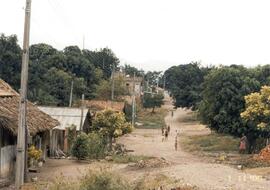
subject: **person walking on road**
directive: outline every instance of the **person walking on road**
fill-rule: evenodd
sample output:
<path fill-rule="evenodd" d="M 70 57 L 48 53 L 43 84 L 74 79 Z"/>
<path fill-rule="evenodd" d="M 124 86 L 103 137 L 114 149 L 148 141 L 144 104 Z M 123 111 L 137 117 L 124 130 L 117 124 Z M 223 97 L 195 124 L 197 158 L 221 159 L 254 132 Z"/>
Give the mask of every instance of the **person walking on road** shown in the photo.
<path fill-rule="evenodd" d="M 168 131 L 169 130 L 165 129 L 165 141 L 169 140 L 168 139 Z"/>
<path fill-rule="evenodd" d="M 175 145 L 174 143 L 175 149 L 176 152 L 177 150 L 178 146 L 177 148 L 178 144 L 178 139 L 176 134 L 175 141 Z"/>
<path fill-rule="evenodd" d="M 170 125 L 168 125 L 167 129 L 168 131 L 168 135 L 170 132 Z"/>

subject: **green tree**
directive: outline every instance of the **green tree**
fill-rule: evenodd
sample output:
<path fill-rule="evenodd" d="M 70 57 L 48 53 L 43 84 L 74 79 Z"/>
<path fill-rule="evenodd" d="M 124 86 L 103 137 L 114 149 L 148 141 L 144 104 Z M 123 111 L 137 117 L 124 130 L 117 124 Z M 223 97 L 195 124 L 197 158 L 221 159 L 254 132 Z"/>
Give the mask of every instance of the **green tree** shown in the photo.
<path fill-rule="evenodd" d="M 139 77 L 143 77 L 144 75 L 144 71 L 142 70 L 137 69 L 137 68 L 132 66 L 128 64 L 125 64 L 123 68 L 124 71 L 126 75 L 128 75 L 133 76 L 135 72 L 135 76 Z"/>
<path fill-rule="evenodd" d="M 74 156 L 80 160 L 86 159 L 87 158 L 89 154 L 88 149 L 88 145 L 89 139 L 87 135 L 88 134 L 82 133 L 76 138 L 76 139 L 73 145 L 72 150 L 72 152 L 71 150 L 73 156 Z"/>
<path fill-rule="evenodd" d="M 143 97 L 143 107 L 146 108 L 150 108 L 152 109 L 152 113 L 154 113 L 156 107 L 160 107 L 164 104 L 163 100 L 164 98 L 163 94 L 158 93 L 160 94 L 145 93 Z"/>
<path fill-rule="evenodd" d="M 269 138 L 270 130 L 270 106 L 269 102 L 270 98 L 270 87 L 268 86 L 263 86 L 260 91 L 261 92 L 255 92 L 245 96 L 245 110 L 241 113 L 241 117 L 247 122 L 249 122 L 256 126 L 257 130 L 261 133 L 262 136 Z"/>
<path fill-rule="evenodd" d="M 218 132 L 227 133 L 237 136 L 239 136 L 244 133 L 254 134 L 253 128 L 245 124 L 241 118 L 240 113 L 244 110 L 245 104 L 244 100 L 244 96 L 252 92 L 257 91 L 260 87 L 260 83 L 256 79 L 251 77 L 252 75 L 249 70 L 241 66 L 232 66 L 230 67 L 222 67 L 218 69 L 214 69 L 207 75 L 203 84 L 202 99 L 199 109 L 199 111 L 202 121 L 206 124 L 212 129 Z"/>
<path fill-rule="evenodd" d="M 209 69 L 207 68 L 200 67 L 200 65 L 196 62 L 184 65 L 174 66 L 168 69 L 164 74 L 166 77 L 166 88 L 170 93 L 174 100 L 174 105 L 177 107 L 182 107 L 191 108 L 194 110 L 198 108 L 198 105 L 201 100 L 201 92 L 202 88 L 201 84 L 202 84 L 204 80 L 204 76 L 207 74 Z"/>
<path fill-rule="evenodd" d="M 20 85 L 20 80 L 21 58 L 21 49 L 19 45 L 18 44 L 17 36 L 16 35 L 6 36 L 2 33 L 0 36 L 0 78 L 8 82 L 11 86 L 17 90 L 19 89 Z"/>
<path fill-rule="evenodd" d="M 111 88 L 112 82 L 113 81 L 103 80 L 102 80 L 96 88 L 96 96 L 98 99 L 107 100 L 111 99 L 112 87 Z M 126 88 L 124 79 L 122 76 L 118 76 L 114 78 L 114 96 L 116 100 L 121 100 L 122 97 L 128 93 Z"/>
<path fill-rule="evenodd" d="M 108 109 L 97 113 L 95 118 L 93 122 L 93 128 L 94 130 L 99 132 L 103 135 L 108 138 L 109 150 L 111 150 L 112 146 L 112 142 L 113 138 L 115 138 L 132 131 L 132 127 L 131 124 L 126 121 L 124 113 L 120 112 L 118 112 Z"/>

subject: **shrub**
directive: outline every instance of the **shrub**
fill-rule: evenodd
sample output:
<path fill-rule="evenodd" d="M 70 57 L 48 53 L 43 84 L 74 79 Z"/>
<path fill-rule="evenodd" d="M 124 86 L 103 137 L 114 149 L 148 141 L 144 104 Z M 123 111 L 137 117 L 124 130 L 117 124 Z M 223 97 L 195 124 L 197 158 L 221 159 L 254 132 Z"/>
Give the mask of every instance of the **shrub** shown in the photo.
<path fill-rule="evenodd" d="M 106 144 L 104 139 L 99 134 L 95 133 L 85 134 L 86 133 L 81 133 L 77 138 L 74 143 L 72 149 L 72 155 L 79 159 L 80 160 L 90 158 L 88 159 L 93 159 L 104 158 L 105 156 L 106 148 Z"/>
<path fill-rule="evenodd" d="M 87 134 L 83 133 L 81 133 L 76 139 L 72 147 L 72 151 L 71 151 L 73 156 L 74 156 L 80 160 L 86 159 L 88 157 L 89 153 L 88 146 L 89 138 Z"/>
<path fill-rule="evenodd" d="M 96 133 L 90 133 L 88 136 L 88 158 L 93 159 L 103 158 L 105 157 L 106 147 L 106 143 L 105 139 L 98 134 Z"/>
<path fill-rule="evenodd" d="M 111 171 L 103 170 L 101 169 L 100 171 L 96 171 L 90 170 L 89 172 L 84 178 L 81 183 L 81 185 L 80 189 L 87 190 L 131 190 L 132 188 L 129 183 L 128 183 L 119 176 L 115 174 L 110 172 Z"/>

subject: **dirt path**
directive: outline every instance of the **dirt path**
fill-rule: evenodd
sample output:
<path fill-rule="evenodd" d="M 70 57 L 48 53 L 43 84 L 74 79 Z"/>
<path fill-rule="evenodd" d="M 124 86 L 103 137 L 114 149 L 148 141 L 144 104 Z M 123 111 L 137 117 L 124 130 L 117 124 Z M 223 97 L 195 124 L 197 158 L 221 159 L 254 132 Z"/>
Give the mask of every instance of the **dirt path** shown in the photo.
<path fill-rule="evenodd" d="M 174 139 L 176 134 L 176 130 L 180 131 L 180 135 L 190 135 L 208 133 L 210 132 L 203 126 L 195 122 L 185 121 L 190 115 L 190 111 L 181 109 L 177 109 L 174 114 L 173 118 L 169 112 L 165 119 L 167 124 L 171 125 L 171 133 L 167 142 L 162 142 L 161 130 L 145 129 L 137 129 L 132 133 L 120 139 L 120 142 L 126 145 L 128 149 L 134 150 L 134 154 L 158 157 L 162 157 L 171 162 L 172 162 L 172 166 L 160 169 L 151 172 L 160 172 L 180 179 L 187 183 L 194 185 L 202 189 L 210 190 L 211 189 L 215 190 L 224 189 L 242 190 L 269 189 L 270 182 L 258 176 L 249 174 L 226 165 L 211 163 L 207 162 L 205 159 L 196 157 L 190 154 L 185 152 L 181 149 L 181 145 L 178 145 L 178 151 L 174 151 Z M 171 108 L 169 103 L 166 103 L 167 108 Z"/>

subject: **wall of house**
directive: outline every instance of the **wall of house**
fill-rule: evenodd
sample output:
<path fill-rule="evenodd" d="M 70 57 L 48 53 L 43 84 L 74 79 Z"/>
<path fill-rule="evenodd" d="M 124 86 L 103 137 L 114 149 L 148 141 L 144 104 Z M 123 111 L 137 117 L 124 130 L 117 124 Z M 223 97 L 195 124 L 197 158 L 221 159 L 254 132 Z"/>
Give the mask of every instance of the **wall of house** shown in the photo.
<path fill-rule="evenodd" d="M 14 145 L 7 145 L 9 146 L 2 147 L 1 150 L 1 157 L 0 161 L 1 169 L 1 177 L 4 178 L 8 177 L 13 176 L 15 168 L 15 164 L 16 150 L 16 146 Z"/>
<path fill-rule="evenodd" d="M 14 136 L 8 131 L 0 127 L 0 177 L 3 178 L 13 176 L 15 168 L 16 149 L 16 140 Z"/>

